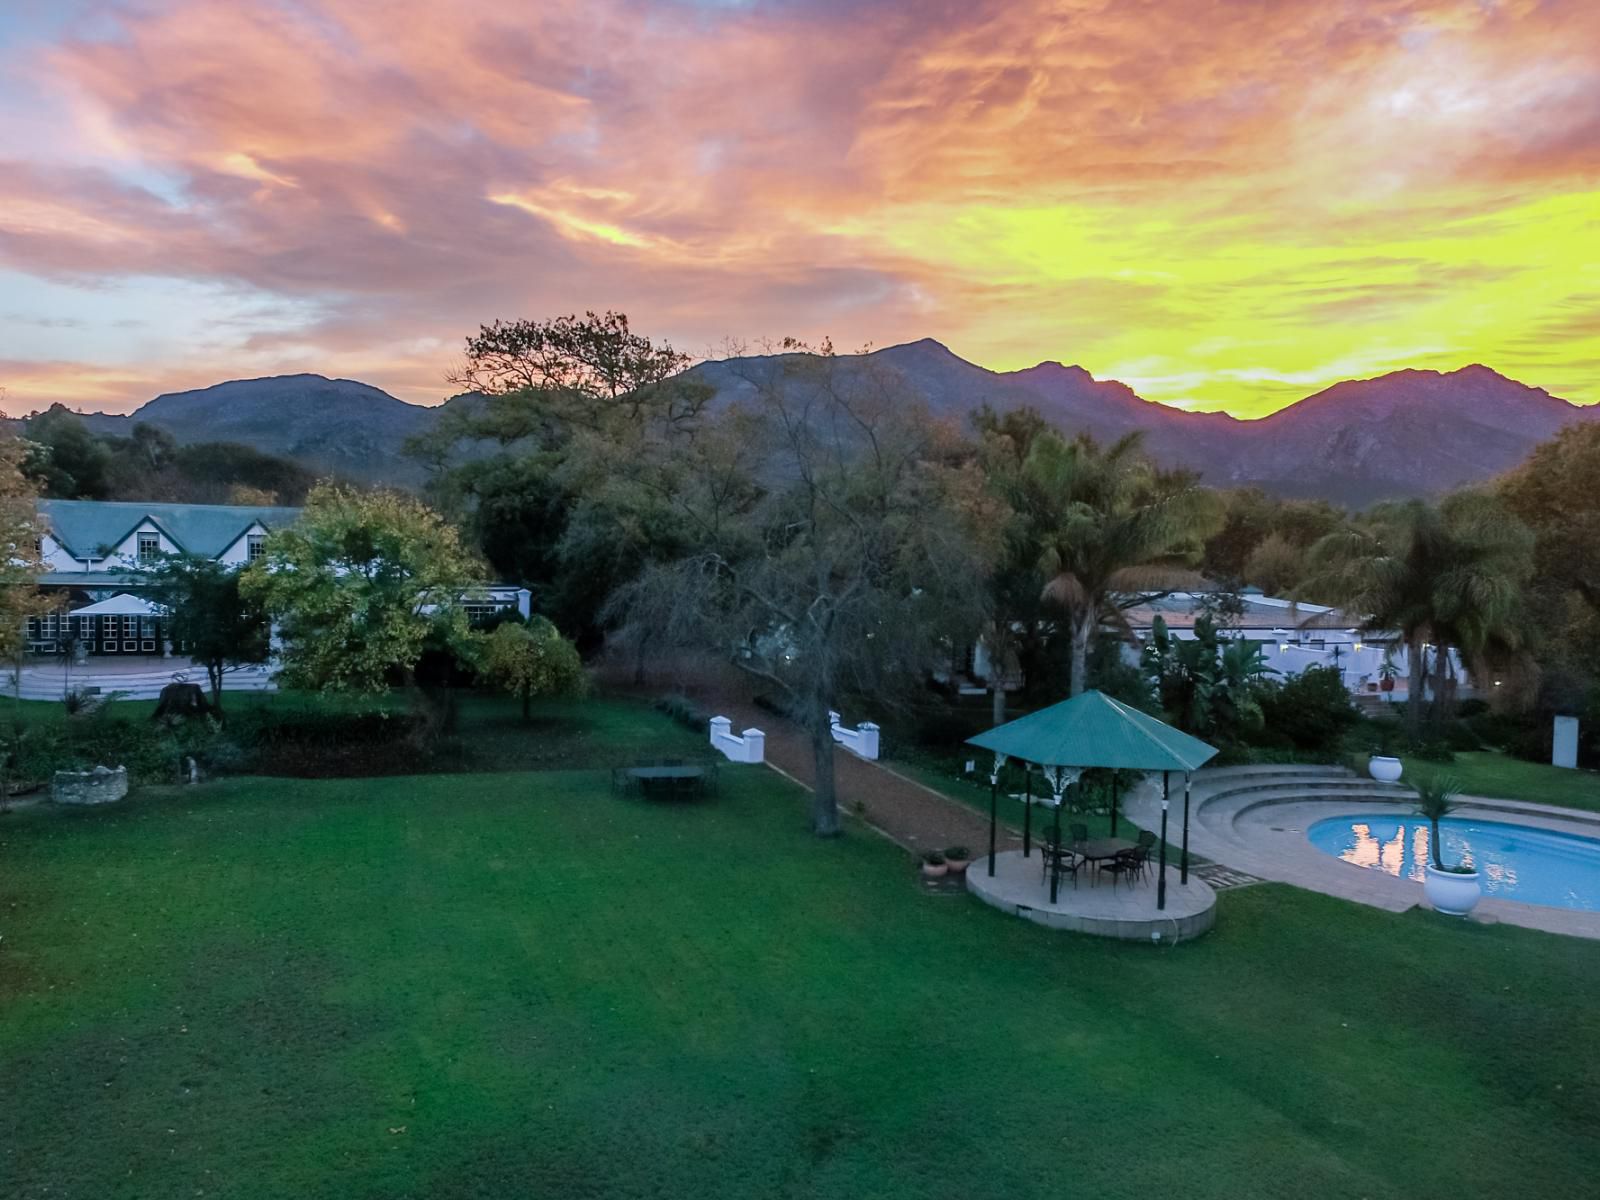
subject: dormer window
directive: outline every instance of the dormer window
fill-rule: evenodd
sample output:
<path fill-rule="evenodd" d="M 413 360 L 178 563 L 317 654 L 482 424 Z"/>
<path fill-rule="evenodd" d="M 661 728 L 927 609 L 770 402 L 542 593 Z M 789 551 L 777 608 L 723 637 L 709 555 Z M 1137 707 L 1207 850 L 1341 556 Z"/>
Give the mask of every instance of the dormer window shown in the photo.
<path fill-rule="evenodd" d="M 154 532 L 146 532 L 140 531 L 137 536 L 137 553 L 138 561 L 142 563 L 152 562 L 159 558 L 161 552 L 159 535 Z"/>
<path fill-rule="evenodd" d="M 264 556 L 265 534 L 259 533 L 252 533 L 247 536 L 247 562 L 254 563 Z"/>

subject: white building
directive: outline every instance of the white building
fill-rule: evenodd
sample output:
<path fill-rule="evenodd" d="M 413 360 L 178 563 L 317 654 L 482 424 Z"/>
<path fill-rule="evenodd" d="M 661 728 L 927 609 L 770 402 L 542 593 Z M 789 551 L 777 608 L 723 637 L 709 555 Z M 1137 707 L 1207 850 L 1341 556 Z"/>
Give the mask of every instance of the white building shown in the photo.
<path fill-rule="evenodd" d="M 170 554 L 187 553 L 241 568 L 263 555 L 268 536 L 298 519 L 301 509 L 288 507 L 170 504 L 142 502 L 41 500 L 37 503 L 42 530 L 41 553 L 47 569 L 38 582 L 43 590 L 60 595 L 57 611 L 29 620 L 27 631 L 30 653 L 57 656 L 73 646 L 80 656 L 165 656 L 174 652 L 164 614 L 140 595 L 137 568 Z M 493 583 L 465 598 L 469 616 L 479 617 L 513 607 L 526 619 L 531 597 L 527 589 Z"/>
<path fill-rule="evenodd" d="M 1256 589 L 1246 589 L 1237 595 L 1239 611 L 1213 615 L 1223 637 L 1258 643 L 1268 666 L 1282 677 L 1296 675 L 1315 665 L 1338 669 L 1352 694 L 1404 700 L 1408 689 L 1408 652 L 1397 632 L 1362 631 L 1363 618 L 1333 607 L 1267 596 Z M 1173 637 L 1193 639 L 1195 623 L 1222 597 L 1212 593 L 1178 592 L 1157 598 L 1123 611 L 1140 642 L 1147 641 L 1159 615 Z M 1450 663 L 1465 695 L 1472 690 L 1454 651 Z M 1392 680 L 1392 688 L 1384 689 L 1384 678 Z"/>

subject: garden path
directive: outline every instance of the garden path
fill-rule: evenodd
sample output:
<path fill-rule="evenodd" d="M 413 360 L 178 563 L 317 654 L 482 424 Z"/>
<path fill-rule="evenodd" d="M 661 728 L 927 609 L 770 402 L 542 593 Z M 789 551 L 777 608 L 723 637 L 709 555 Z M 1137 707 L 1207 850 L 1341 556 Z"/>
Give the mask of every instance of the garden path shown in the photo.
<path fill-rule="evenodd" d="M 988 818 L 963 804 L 885 767 L 838 748 L 835 757 L 835 777 L 841 811 L 871 826 L 890 839 L 916 853 L 963 844 L 980 857 L 988 851 Z M 808 735 L 798 724 L 752 704 L 722 704 L 717 710 L 731 719 L 735 729 L 758 727 L 766 732 L 766 762 L 810 790 L 814 779 L 813 757 Z M 1021 848 L 1020 834 L 1002 821 L 997 840 L 998 850 Z"/>

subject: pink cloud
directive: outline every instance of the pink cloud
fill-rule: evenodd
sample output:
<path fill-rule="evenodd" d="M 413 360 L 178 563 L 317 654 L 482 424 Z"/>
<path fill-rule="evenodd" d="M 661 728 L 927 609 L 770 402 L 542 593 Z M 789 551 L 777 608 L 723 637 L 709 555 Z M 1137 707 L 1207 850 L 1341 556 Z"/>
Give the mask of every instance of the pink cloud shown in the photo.
<path fill-rule="evenodd" d="M 315 303 L 314 323 L 244 338 L 237 363 L 213 362 L 214 377 L 273 362 L 389 381 L 411 400 L 437 399 L 451 347 L 482 319 L 617 306 L 694 350 L 730 335 L 833 333 L 843 345 L 933 334 L 1010 354 L 1016 338 L 975 305 L 1039 303 L 1040 290 L 953 274 L 944 260 L 848 231 L 852 222 L 895 221 L 902 208 L 1008 204 L 1184 205 L 1191 228 L 1250 228 L 1258 238 L 1322 237 L 1337 220 L 1372 229 L 1384 213 L 1330 214 L 1326 202 L 1384 165 L 1409 205 L 1444 180 L 1528 191 L 1591 174 L 1600 134 L 1600 7 L 1583 3 L 1463 5 L 1450 0 L 1378 0 L 1360 5 L 1202 0 L 1126 5 L 1084 0 L 719 8 L 625 0 L 544 0 L 533 6 L 427 0 L 313 0 L 295 5 L 176 1 L 149 8 L 106 8 L 118 36 L 66 41 L 47 50 L 47 70 L 83 141 L 77 167 L 29 160 L 0 164 L 0 264 L 52 280 L 164 275 Z M 1120 322 L 1160 318 L 1163 288 L 1106 280 L 1086 286 Z"/>

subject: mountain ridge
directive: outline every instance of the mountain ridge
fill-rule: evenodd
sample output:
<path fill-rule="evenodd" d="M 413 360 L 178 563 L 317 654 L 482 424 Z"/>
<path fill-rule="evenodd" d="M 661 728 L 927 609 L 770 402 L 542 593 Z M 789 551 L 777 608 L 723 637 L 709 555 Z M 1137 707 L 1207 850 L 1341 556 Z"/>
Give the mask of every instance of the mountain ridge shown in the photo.
<path fill-rule="evenodd" d="M 1386 498 L 1430 494 L 1487 479 L 1513 465 L 1566 424 L 1600 418 L 1600 407 L 1579 406 L 1475 362 L 1450 371 L 1415 367 L 1331 384 L 1263 418 L 1241 419 L 1222 412 L 1193 412 L 1146 399 L 1122 381 L 1098 378 L 1081 365 L 1049 360 L 1012 371 L 993 371 L 967 361 L 931 337 L 856 355 L 837 356 L 846 376 L 885 366 L 936 415 L 963 420 L 984 403 L 1002 411 L 1030 405 L 1071 435 L 1082 431 L 1104 441 L 1142 430 L 1151 456 L 1167 464 L 1193 467 L 1215 486 L 1255 485 L 1287 496 L 1318 496 L 1355 506 Z M 129 414 L 82 413 L 94 432 L 124 436 L 141 420 L 169 430 L 180 442 L 233 441 L 351 478 L 413 486 L 423 479 L 422 467 L 402 453 L 405 440 L 430 428 L 454 397 L 438 406 L 413 405 L 362 381 L 299 373 L 237 380 L 155 397 Z M 718 403 L 731 403 L 762 379 L 776 379 L 777 354 L 697 363 L 686 372 L 716 390 Z"/>

